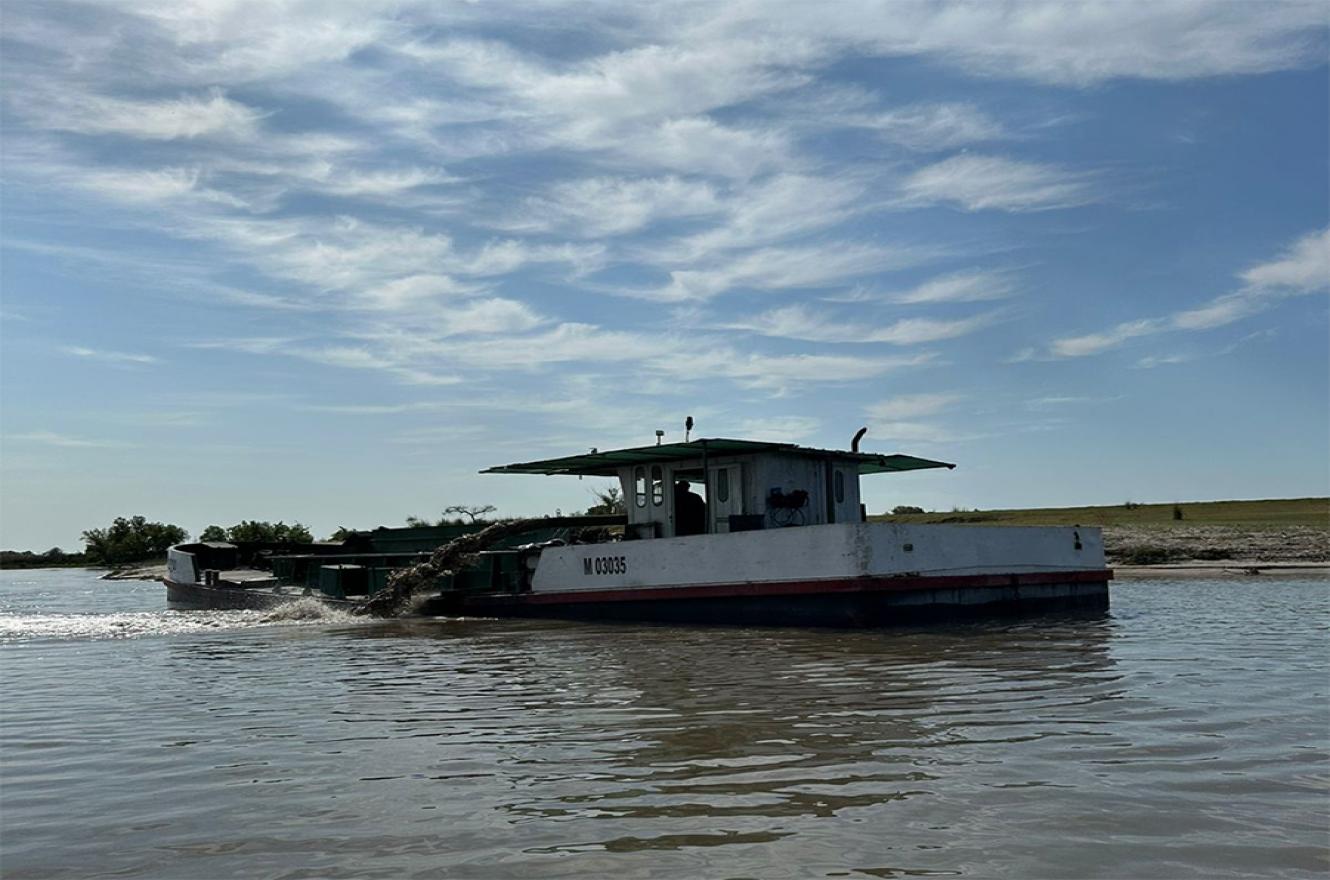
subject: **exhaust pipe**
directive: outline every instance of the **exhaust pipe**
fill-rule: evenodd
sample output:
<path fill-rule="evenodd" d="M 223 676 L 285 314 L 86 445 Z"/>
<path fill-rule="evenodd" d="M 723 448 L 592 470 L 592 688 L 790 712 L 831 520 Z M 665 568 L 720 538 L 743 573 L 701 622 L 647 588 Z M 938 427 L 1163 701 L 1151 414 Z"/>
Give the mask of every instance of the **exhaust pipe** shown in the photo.
<path fill-rule="evenodd" d="M 866 426 L 861 428 L 854 434 L 851 445 L 851 452 L 859 452 L 859 445 L 862 438 L 868 431 L 868 427 Z"/>

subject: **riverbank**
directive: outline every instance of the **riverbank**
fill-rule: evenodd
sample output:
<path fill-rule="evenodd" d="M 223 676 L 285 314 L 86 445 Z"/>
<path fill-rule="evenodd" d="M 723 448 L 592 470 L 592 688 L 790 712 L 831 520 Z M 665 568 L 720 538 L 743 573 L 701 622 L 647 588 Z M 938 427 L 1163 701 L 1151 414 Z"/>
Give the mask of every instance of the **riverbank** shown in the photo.
<path fill-rule="evenodd" d="M 168 573 L 165 561 L 160 562 L 143 562 L 113 567 L 100 577 L 104 580 L 139 580 L 158 581 L 164 579 Z"/>
<path fill-rule="evenodd" d="M 1330 562 L 1287 562 L 1269 563 L 1258 560 L 1232 560 L 1223 562 L 1188 562 L 1153 565 L 1112 565 L 1115 580 L 1186 579 L 1254 579 L 1297 578 L 1330 579 Z"/>
<path fill-rule="evenodd" d="M 1266 526 L 1192 525 L 1181 523 L 1159 524 L 1103 527 L 1106 551 L 1110 564 L 1122 566 L 1156 566 L 1174 563 L 1209 563 L 1211 567 L 1248 567 L 1277 563 L 1330 563 L 1330 528 L 1307 525 Z"/>

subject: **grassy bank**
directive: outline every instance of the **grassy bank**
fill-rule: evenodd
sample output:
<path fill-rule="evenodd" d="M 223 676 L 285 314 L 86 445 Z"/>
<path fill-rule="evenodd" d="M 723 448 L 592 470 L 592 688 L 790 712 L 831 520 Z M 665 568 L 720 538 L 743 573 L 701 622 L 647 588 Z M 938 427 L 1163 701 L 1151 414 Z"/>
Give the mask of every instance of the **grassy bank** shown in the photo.
<path fill-rule="evenodd" d="M 1142 565 L 1195 561 L 1330 562 L 1330 498 L 1306 498 L 1246 501 L 1185 502 L 1177 504 L 1129 504 L 1110 506 L 942 512 L 877 516 L 873 520 L 912 523 L 967 523 L 993 525 L 1075 525 L 1103 527 L 1106 552 L 1111 563 Z"/>
<path fill-rule="evenodd" d="M 1316 498 L 1191 502 L 1172 504 L 1131 504 L 1081 507 L 939 512 L 871 516 L 870 520 L 917 523 L 978 523 L 1000 525 L 1069 525 L 1136 526 L 1174 528 L 1195 525 L 1256 529 L 1298 526 L 1330 528 L 1330 498 Z M 1181 511 L 1182 519 L 1175 519 L 1174 507 Z"/>

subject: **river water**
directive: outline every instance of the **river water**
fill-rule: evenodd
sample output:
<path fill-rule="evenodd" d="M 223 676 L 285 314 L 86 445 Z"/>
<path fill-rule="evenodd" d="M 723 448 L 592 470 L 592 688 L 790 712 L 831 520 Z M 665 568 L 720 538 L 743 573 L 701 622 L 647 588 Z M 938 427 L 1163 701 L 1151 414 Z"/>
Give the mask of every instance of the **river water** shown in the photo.
<path fill-rule="evenodd" d="M 274 619 L 252 612 L 166 612 L 159 584 L 97 581 L 91 572 L 0 571 L 0 874 L 7 878 L 546 878 L 775 878 L 959 876 L 975 878 L 1323 876 L 1330 864 L 1330 583 L 1314 580 L 1118 582 L 1109 614 L 876 632 L 607 625 L 489 620 L 372 622 L 342 618 Z"/>

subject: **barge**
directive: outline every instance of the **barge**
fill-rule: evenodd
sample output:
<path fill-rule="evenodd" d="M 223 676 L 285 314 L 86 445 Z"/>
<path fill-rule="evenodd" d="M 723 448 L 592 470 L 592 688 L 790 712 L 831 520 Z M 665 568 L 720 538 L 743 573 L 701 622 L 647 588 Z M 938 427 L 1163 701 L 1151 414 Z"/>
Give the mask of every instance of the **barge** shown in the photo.
<path fill-rule="evenodd" d="M 492 467 L 483 473 L 617 478 L 626 507 L 622 516 L 532 521 L 532 532 L 480 553 L 477 562 L 417 600 L 418 614 L 855 627 L 1068 609 L 1106 609 L 1112 572 L 1106 567 L 1101 531 L 1092 527 L 1029 527 L 869 522 L 860 500 L 860 477 L 955 466 L 909 455 L 860 452 L 857 436 L 849 451 L 806 448 L 795 444 L 716 438 L 606 451 Z M 260 551 L 228 545 L 183 545 L 168 552 L 168 598 L 174 607 L 270 607 L 309 594 L 348 608 L 386 585 L 389 576 L 428 550 L 382 552 L 370 532 L 356 548 L 342 544 Z"/>

